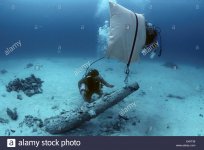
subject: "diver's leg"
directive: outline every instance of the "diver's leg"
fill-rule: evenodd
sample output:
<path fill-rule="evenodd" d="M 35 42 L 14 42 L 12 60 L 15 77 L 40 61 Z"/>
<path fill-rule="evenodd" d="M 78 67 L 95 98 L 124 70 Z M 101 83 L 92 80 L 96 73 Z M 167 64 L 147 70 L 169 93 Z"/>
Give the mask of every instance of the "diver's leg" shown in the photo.
<path fill-rule="evenodd" d="M 92 97 L 92 94 L 89 92 L 87 92 L 85 97 L 84 100 L 89 103 L 91 103 L 92 98 L 91 100 Z"/>
<path fill-rule="evenodd" d="M 103 95 L 103 92 L 104 91 L 100 90 L 95 93 L 100 96 L 99 97 L 100 99 Z"/>
<path fill-rule="evenodd" d="M 84 100 L 84 101 L 89 102 L 91 101 L 91 96 L 90 92 L 89 92 L 85 90 L 81 90 L 81 92 L 80 92 Z"/>
<path fill-rule="evenodd" d="M 83 83 L 82 85 L 81 83 L 80 89 L 80 93 L 85 101 L 89 102 L 91 100 L 91 96 L 89 91 L 88 90 L 87 86 Z"/>

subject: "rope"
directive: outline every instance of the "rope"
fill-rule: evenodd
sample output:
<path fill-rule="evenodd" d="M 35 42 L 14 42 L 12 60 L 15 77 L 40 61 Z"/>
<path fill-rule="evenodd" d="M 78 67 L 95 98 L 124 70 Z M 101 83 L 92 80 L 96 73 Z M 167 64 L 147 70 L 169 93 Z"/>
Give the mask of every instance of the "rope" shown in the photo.
<path fill-rule="evenodd" d="M 137 37 L 138 29 L 138 18 L 136 14 L 135 13 L 136 21 L 136 29 L 134 39 L 132 46 L 132 48 L 130 56 L 126 67 L 126 71 L 125 72 L 126 76 L 124 81 L 126 85 L 128 84 L 128 80 L 130 69 L 129 68 L 133 54 L 134 50 Z"/>
<path fill-rule="evenodd" d="M 87 66 L 87 68 L 84 75 L 82 76 L 86 76 L 87 73 L 90 67 L 91 66 L 95 63 L 105 58 L 105 56 L 102 57 L 92 62 L 89 66 L 88 68 Z"/>
<path fill-rule="evenodd" d="M 125 72 L 126 76 L 124 81 L 125 85 L 128 85 L 128 79 L 130 70 L 129 67 L 127 67 Z"/>

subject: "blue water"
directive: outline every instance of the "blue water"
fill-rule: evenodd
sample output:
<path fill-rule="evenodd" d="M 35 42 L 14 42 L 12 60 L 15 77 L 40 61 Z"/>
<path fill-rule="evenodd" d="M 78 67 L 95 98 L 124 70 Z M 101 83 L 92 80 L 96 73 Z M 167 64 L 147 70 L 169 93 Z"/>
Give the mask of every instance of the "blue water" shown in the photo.
<path fill-rule="evenodd" d="M 62 56 L 76 57 L 97 56 L 97 50 L 100 46 L 98 41 L 99 37 L 98 32 L 99 27 L 103 26 L 105 20 L 109 20 L 108 0 L 102 4 L 102 0 L 0 0 L 0 58 L 8 59 L 25 57 Z M 136 12 L 143 13 L 148 21 L 160 27 L 162 31 L 163 48 L 164 50 L 162 59 L 174 61 L 180 61 L 202 65 L 204 64 L 204 44 L 203 40 L 204 28 L 204 4 L 203 0 L 173 0 L 169 1 L 159 0 L 117 0 L 118 3 Z M 5 49 L 11 46 L 20 39 L 23 45 L 16 49 L 10 54 L 7 57 L 4 53 Z M 57 52 L 60 50 L 60 54 Z"/>

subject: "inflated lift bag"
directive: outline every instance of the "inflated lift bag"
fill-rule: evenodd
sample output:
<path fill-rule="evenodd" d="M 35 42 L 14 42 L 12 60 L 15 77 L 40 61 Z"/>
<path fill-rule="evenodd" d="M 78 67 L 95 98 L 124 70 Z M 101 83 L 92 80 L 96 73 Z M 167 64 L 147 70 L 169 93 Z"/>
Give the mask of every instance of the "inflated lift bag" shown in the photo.
<path fill-rule="evenodd" d="M 143 15 L 141 14 L 137 14 L 135 15 L 134 12 L 133 12 L 118 4 L 111 2 L 109 2 L 110 10 L 110 26 L 109 37 L 108 48 L 106 52 L 106 57 L 109 58 L 113 58 L 117 59 L 126 63 L 128 63 L 132 49 L 133 45 L 134 44 L 134 49 L 132 57 L 131 62 L 135 61 L 139 59 L 139 55 L 143 48 L 145 44 L 146 38 L 146 34 L 145 19 Z M 137 22 L 136 15 L 138 19 L 138 30 L 137 35 L 136 35 Z M 136 39 L 135 44 L 134 42 L 135 34 L 136 36 Z"/>

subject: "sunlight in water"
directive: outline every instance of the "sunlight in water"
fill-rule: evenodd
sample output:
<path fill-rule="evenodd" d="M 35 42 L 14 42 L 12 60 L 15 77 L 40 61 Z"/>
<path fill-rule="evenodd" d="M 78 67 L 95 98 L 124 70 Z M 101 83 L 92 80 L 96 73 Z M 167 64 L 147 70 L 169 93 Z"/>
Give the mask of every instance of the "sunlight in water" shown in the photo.
<path fill-rule="evenodd" d="M 99 0 L 98 4 L 97 9 L 96 15 L 97 17 L 101 15 L 106 11 L 108 11 L 109 4 L 107 3 L 110 1 L 115 3 L 126 2 L 127 0 Z M 128 0 L 129 3 L 133 3 L 132 4 L 143 9 L 149 4 L 151 3 L 150 0 Z"/>

